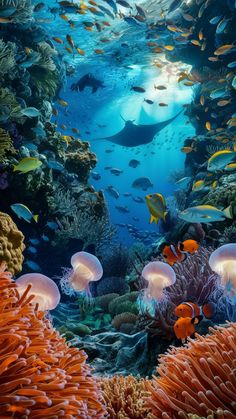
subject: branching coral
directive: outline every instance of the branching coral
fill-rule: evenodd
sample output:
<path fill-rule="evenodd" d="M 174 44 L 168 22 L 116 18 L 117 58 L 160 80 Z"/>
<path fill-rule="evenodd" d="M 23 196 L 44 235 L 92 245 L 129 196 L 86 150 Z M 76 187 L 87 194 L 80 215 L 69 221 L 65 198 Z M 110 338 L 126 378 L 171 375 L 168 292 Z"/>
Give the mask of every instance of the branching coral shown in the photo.
<path fill-rule="evenodd" d="M 24 258 L 23 256 L 23 252 L 25 248 L 24 241 L 24 235 L 18 229 L 16 225 L 8 214 L 0 212 L 0 264 L 3 260 L 8 264 L 8 268 L 11 273 L 15 274 L 21 271 Z"/>
<path fill-rule="evenodd" d="M 211 329 L 212 334 L 205 337 L 198 335 L 196 340 L 191 340 L 188 345 L 182 348 L 171 348 L 167 353 L 161 357 L 159 366 L 157 370 L 159 377 L 154 377 L 152 382 L 147 382 L 146 386 L 147 390 L 151 393 L 151 397 L 147 399 L 147 406 L 151 408 L 154 419 L 160 418 L 175 419 L 179 417 L 187 419 L 189 414 L 196 414 L 206 417 L 210 409 L 220 418 L 220 411 L 227 417 L 231 419 L 235 418 L 236 412 L 236 382 L 235 377 L 236 355 L 236 326 L 233 322 L 226 327 L 219 327 L 215 329 Z"/>
<path fill-rule="evenodd" d="M 25 119 L 22 115 L 21 112 L 21 107 L 17 101 L 14 95 L 9 89 L 5 88 L 0 88 L 0 111 L 1 119 L 4 121 L 11 120 L 19 123 L 23 123 Z"/>
<path fill-rule="evenodd" d="M 12 140 L 8 133 L 8 132 L 1 128 L 0 129 L 0 163 L 4 161 L 7 156 L 7 154 L 14 154 L 15 152 L 15 150 L 13 146 Z"/>
<path fill-rule="evenodd" d="M 14 69 L 16 64 L 15 58 L 17 47 L 16 49 L 16 44 L 9 42 L 6 43 L 2 40 L 0 40 L 0 75 L 1 77 L 5 75 L 6 74 L 10 75 L 8 74 Z"/>
<path fill-rule="evenodd" d="M 115 233 L 115 229 L 111 225 L 107 216 L 97 217 L 89 213 L 85 210 L 81 210 L 77 209 L 72 215 L 71 217 L 63 217 L 60 221 L 59 225 L 59 229 L 56 233 L 56 240 L 60 242 L 62 241 L 67 241 L 71 238 L 83 240 L 83 248 L 85 248 L 92 243 L 98 251 L 109 242 Z"/>
<path fill-rule="evenodd" d="M 145 380 L 141 379 L 140 380 L 130 375 L 126 377 L 119 376 L 115 376 L 111 378 L 105 378 L 101 380 L 101 385 L 103 393 L 103 397 L 105 401 L 110 419 L 143 419 L 148 417 L 149 409 L 145 406 L 144 399 L 148 394 L 145 388 Z"/>
<path fill-rule="evenodd" d="M 30 302 L 33 297 L 28 295 L 29 289 L 20 297 L 16 285 L 11 279 L 10 274 L 1 270 L 0 277 L 1 286 L 0 291 L 0 307 L 1 317 L 0 326 L 1 330 L 0 337 L 1 346 L 0 353 L 0 407 L 1 417 L 57 418 L 63 416 L 69 419 L 76 418 L 87 419 L 104 417 L 105 411 L 100 399 L 100 393 L 95 381 L 91 376 L 89 366 L 85 364 L 86 358 L 85 353 L 75 348 L 69 347 L 52 326 L 49 320 L 45 317 L 44 313 L 37 310 Z"/>
<path fill-rule="evenodd" d="M 32 19 L 32 15 L 33 9 L 32 5 L 31 0 L 1 0 L 0 3 L 0 9 L 6 7 L 10 8 L 15 9 L 15 11 L 10 17 L 12 23 L 17 24 L 22 24 L 26 23 Z"/>

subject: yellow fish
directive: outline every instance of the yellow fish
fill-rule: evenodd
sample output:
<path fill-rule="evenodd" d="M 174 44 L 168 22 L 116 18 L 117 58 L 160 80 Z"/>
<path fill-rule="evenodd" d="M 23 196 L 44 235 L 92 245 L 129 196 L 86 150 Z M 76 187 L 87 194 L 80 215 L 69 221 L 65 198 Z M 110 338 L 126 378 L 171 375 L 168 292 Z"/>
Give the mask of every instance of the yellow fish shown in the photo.
<path fill-rule="evenodd" d="M 68 102 L 67 102 L 62 99 L 58 99 L 58 102 L 61 106 L 66 107 L 68 106 Z"/>
<path fill-rule="evenodd" d="M 14 165 L 14 167 L 13 172 L 18 171 L 23 173 L 27 173 L 34 170 L 38 168 L 42 165 L 42 162 L 38 159 L 35 157 L 26 157 L 19 161 L 17 165 Z"/>
<path fill-rule="evenodd" d="M 226 44 L 224 45 L 223 45 L 216 50 L 214 51 L 214 55 L 222 55 L 226 54 L 234 48 L 235 48 L 235 45 L 233 44 Z"/>
<path fill-rule="evenodd" d="M 193 184 L 192 188 L 192 192 L 193 190 L 194 192 L 202 190 L 204 187 L 204 180 L 201 180 L 197 181 Z"/>
<path fill-rule="evenodd" d="M 150 194 L 145 196 L 145 200 L 150 213 L 150 223 L 154 222 L 157 224 L 160 218 L 165 221 L 167 213 L 167 209 L 164 197 L 160 194 L 156 193 L 157 194 Z"/>

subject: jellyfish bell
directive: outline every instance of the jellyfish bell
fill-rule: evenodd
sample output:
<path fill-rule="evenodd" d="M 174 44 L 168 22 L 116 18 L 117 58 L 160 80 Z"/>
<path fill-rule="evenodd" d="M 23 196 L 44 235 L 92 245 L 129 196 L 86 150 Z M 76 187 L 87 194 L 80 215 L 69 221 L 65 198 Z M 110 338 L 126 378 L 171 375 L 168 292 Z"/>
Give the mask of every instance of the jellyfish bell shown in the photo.
<path fill-rule="evenodd" d="M 30 274 L 25 274 L 16 279 L 17 289 L 21 297 L 25 291 L 30 284 L 31 287 L 29 291 L 29 295 L 34 295 L 32 302 L 32 304 L 38 304 L 41 311 L 51 310 L 55 308 L 59 304 L 60 300 L 60 293 L 58 288 L 55 282 L 51 279 L 46 276 L 39 273 L 28 273 Z"/>
<path fill-rule="evenodd" d="M 148 286 L 146 290 L 145 289 L 145 294 L 148 298 L 152 298 L 157 300 L 161 300 L 164 296 L 163 292 L 165 288 L 170 286 L 174 284 L 176 280 L 176 276 L 173 268 L 169 265 L 163 262 L 155 261 L 157 262 L 151 262 L 146 265 L 143 270 L 142 273 L 143 278 L 148 282 Z"/>
<path fill-rule="evenodd" d="M 211 255 L 209 259 L 209 264 L 212 270 L 217 273 L 220 277 L 221 284 L 224 288 L 227 295 L 231 298 L 235 300 L 236 298 L 236 243 L 230 243 L 222 246 L 216 249 Z"/>
<path fill-rule="evenodd" d="M 87 289 L 89 282 L 96 281 L 100 280 L 103 274 L 103 269 L 101 264 L 97 257 L 87 252 L 82 251 L 74 254 L 71 258 L 71 263 L 73 270 L 69 278 L 69 281 L 73 289 L 77 291 L 81 291 Z"/>

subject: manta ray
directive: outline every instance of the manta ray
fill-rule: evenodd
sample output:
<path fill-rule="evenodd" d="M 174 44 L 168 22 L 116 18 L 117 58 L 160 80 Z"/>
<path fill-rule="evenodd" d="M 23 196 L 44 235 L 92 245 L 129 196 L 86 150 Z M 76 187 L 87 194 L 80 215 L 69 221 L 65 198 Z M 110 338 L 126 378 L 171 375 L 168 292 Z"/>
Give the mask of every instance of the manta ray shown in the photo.
<path fill-rule="evenodd" d="M 165 121 L 152 124 L 134 124 L 134 121 L 130 120 L 126 120 L 121 116 L 125 123 L 125 125 L 121 131 L 112 136 L 99 138 L 96 140 L 104 140 L 112 142 L 112 143 L 127 147 L 134 147 L 138 146 L 152 142 L 152 141 L 156 134 L 160 132 L 164 128 L 168 125 L 173 122 L 182 111 L 182 109 L 178 114 L 171 118 Z"/>

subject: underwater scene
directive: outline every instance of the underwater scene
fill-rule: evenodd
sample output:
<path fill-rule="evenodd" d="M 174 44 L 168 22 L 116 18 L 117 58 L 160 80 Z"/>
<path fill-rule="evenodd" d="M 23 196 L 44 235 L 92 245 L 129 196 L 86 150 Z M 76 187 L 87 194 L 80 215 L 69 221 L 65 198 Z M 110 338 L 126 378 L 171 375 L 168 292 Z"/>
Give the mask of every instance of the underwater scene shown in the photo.
<path fill-rule="evenodd" d="M 236 419 L 236 0 L 0 0 L 0 418 L 64 419 Z"/>

